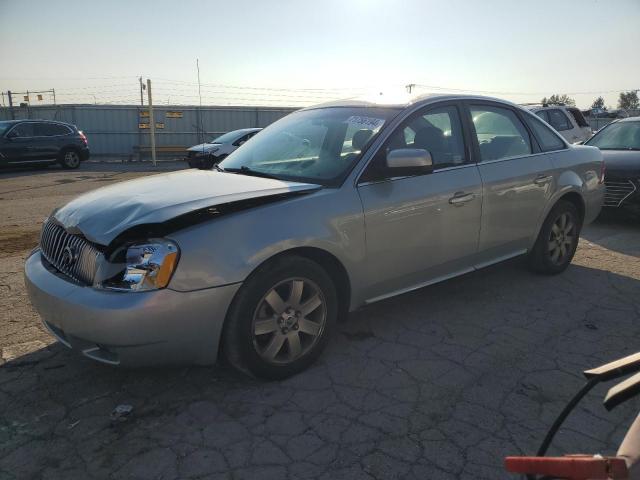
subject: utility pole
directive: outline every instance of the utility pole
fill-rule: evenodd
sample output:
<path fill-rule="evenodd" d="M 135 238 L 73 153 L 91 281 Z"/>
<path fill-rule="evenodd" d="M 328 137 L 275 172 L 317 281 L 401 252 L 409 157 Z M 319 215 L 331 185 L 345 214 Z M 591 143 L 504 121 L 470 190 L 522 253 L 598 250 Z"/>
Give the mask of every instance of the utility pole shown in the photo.
<path fill-rule="evenodd" d="M 53 102 L 55 106 L 56 104 L 56 102 L 55 89 L 52 88 Z"/>
<path fill-rule="evenodd" d="M 13 107 L 12 94 L 10 90 L 9 89 L 7 93 L 8 95 L 8 99 L 10 112 L 12 120 L 15 120 L 15 113 Z"/>
<path fill-rule="evenodd" d="M 144 84 L 142 80 L 142 77 L 139 77 L 140 91 L 140 98 L 141 106 L 144 106 L 144 98 L 143 96 Z"/>
<path fill-rule="evenodd" d="M 153 165 L 156 166 L 156 156 L 155 133 L 155 124 L 152 97 L 151 80 L 147 78 L 147 90 L 148 100 L 149 114 L 150 130 L 151 138 L 150 136 L 151 145 L 151 149 Z"/>
<path fill-rule="evenodd" d="M 201 90 L 200 75 L 199 64 L 199 60 L 197 57 L 196 61 L 197 69 L 198 87 L 199 99 L 198 122 L 199 135 L 198 136 L 200 144 L 204 142 L 203 137 L 202 112 L 202 103 Z"/>
<path fill-rule="evenodd" d="M 416 84 L 408 84 L 404 87 L 406 88 L 408 93 L 411 94 L 413 89 L 414 87 L 415 89 Z"/>

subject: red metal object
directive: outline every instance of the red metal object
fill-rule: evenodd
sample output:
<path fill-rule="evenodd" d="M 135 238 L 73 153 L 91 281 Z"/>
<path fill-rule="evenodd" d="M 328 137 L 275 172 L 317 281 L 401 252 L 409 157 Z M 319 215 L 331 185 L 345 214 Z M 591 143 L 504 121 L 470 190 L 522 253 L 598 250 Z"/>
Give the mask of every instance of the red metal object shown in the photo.
<path fill-rule="evenodd" d="M 506 470 L 513 473 L 547 476 L 572 480 L 600 479 L 605 480 L 628 479 L 628 472 L 625 459 L 617 457 L 607 457 L 584 455 L 569 455 L 562 457 L 506 457 L 505 462 Z"/>

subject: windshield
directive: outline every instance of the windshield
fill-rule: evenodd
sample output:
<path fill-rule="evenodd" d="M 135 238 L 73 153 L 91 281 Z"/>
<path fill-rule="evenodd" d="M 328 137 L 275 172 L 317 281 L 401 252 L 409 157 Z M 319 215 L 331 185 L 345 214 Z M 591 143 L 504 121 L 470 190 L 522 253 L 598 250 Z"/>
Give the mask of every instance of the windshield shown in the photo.
<path fill-rule="evenodd" d="M 640 121 L 622 122 L 610 124 L 585 143 L 585 144 L 597 147 L 604 150 L 640 150 Z"/>
<path fill-rule="evenodd" d="M 338 183 L 350 170 L 366 147 L 386 122 L 398 113 L 399 109 L 374 107 L 329 107 L 296 112 L 276 122 L 264 130 L 250 142 L 235 151 L 220 164 L 223 169 L 230 170 L 240 169 L 268 175 L 287 180 L 317 183 L 327 186 Z"/>
<path fill-rule="evenodd" d="M 237 131 L 232 131 L 216 137 L 207 143 L 232 143 L 244 135 L 250 132 L 248 131 L 239 131 L 235 130 Z"/>
<path fill-rule="evenodd" d="M 13 124 L 14 123 L 0 121 L 0 135 L 3 135 Z"/>

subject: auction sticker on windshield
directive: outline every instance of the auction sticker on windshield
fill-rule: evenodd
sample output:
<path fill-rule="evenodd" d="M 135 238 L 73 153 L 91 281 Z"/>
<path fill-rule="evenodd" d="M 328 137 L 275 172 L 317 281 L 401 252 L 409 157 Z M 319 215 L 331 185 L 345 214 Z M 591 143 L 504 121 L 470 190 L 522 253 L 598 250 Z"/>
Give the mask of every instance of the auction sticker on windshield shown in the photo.
<path fill-rule="evenodd" d="M 379 118 L 359 116 L 351 116 L 345 121 L 349 124 L 354 125 L 361 126 L 368 129 L 375 130 L 379 128 L 384 124 L 385 120 Z"/>

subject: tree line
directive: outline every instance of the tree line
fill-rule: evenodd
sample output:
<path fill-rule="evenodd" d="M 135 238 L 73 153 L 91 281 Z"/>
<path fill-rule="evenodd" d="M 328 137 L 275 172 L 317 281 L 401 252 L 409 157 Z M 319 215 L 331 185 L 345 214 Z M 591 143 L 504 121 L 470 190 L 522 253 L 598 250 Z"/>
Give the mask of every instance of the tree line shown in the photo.
<path fill-rule="evenodd" d="M 640 100 L 638 94 L 638 89 L 620 93 L 617 106 L 618 109 L 629 110 L 640 109 Z M 570 106 L 575 106 L 576 104 L 575 100 L 566 94 L 554 94 L 549 97 L 544 97 L 540 102 L 544 104 L 562 104 Z M 595 99 L 591 106 L 592 109 L 596 109 L 607 110 L 603 97 L 601 96 Z"/>

